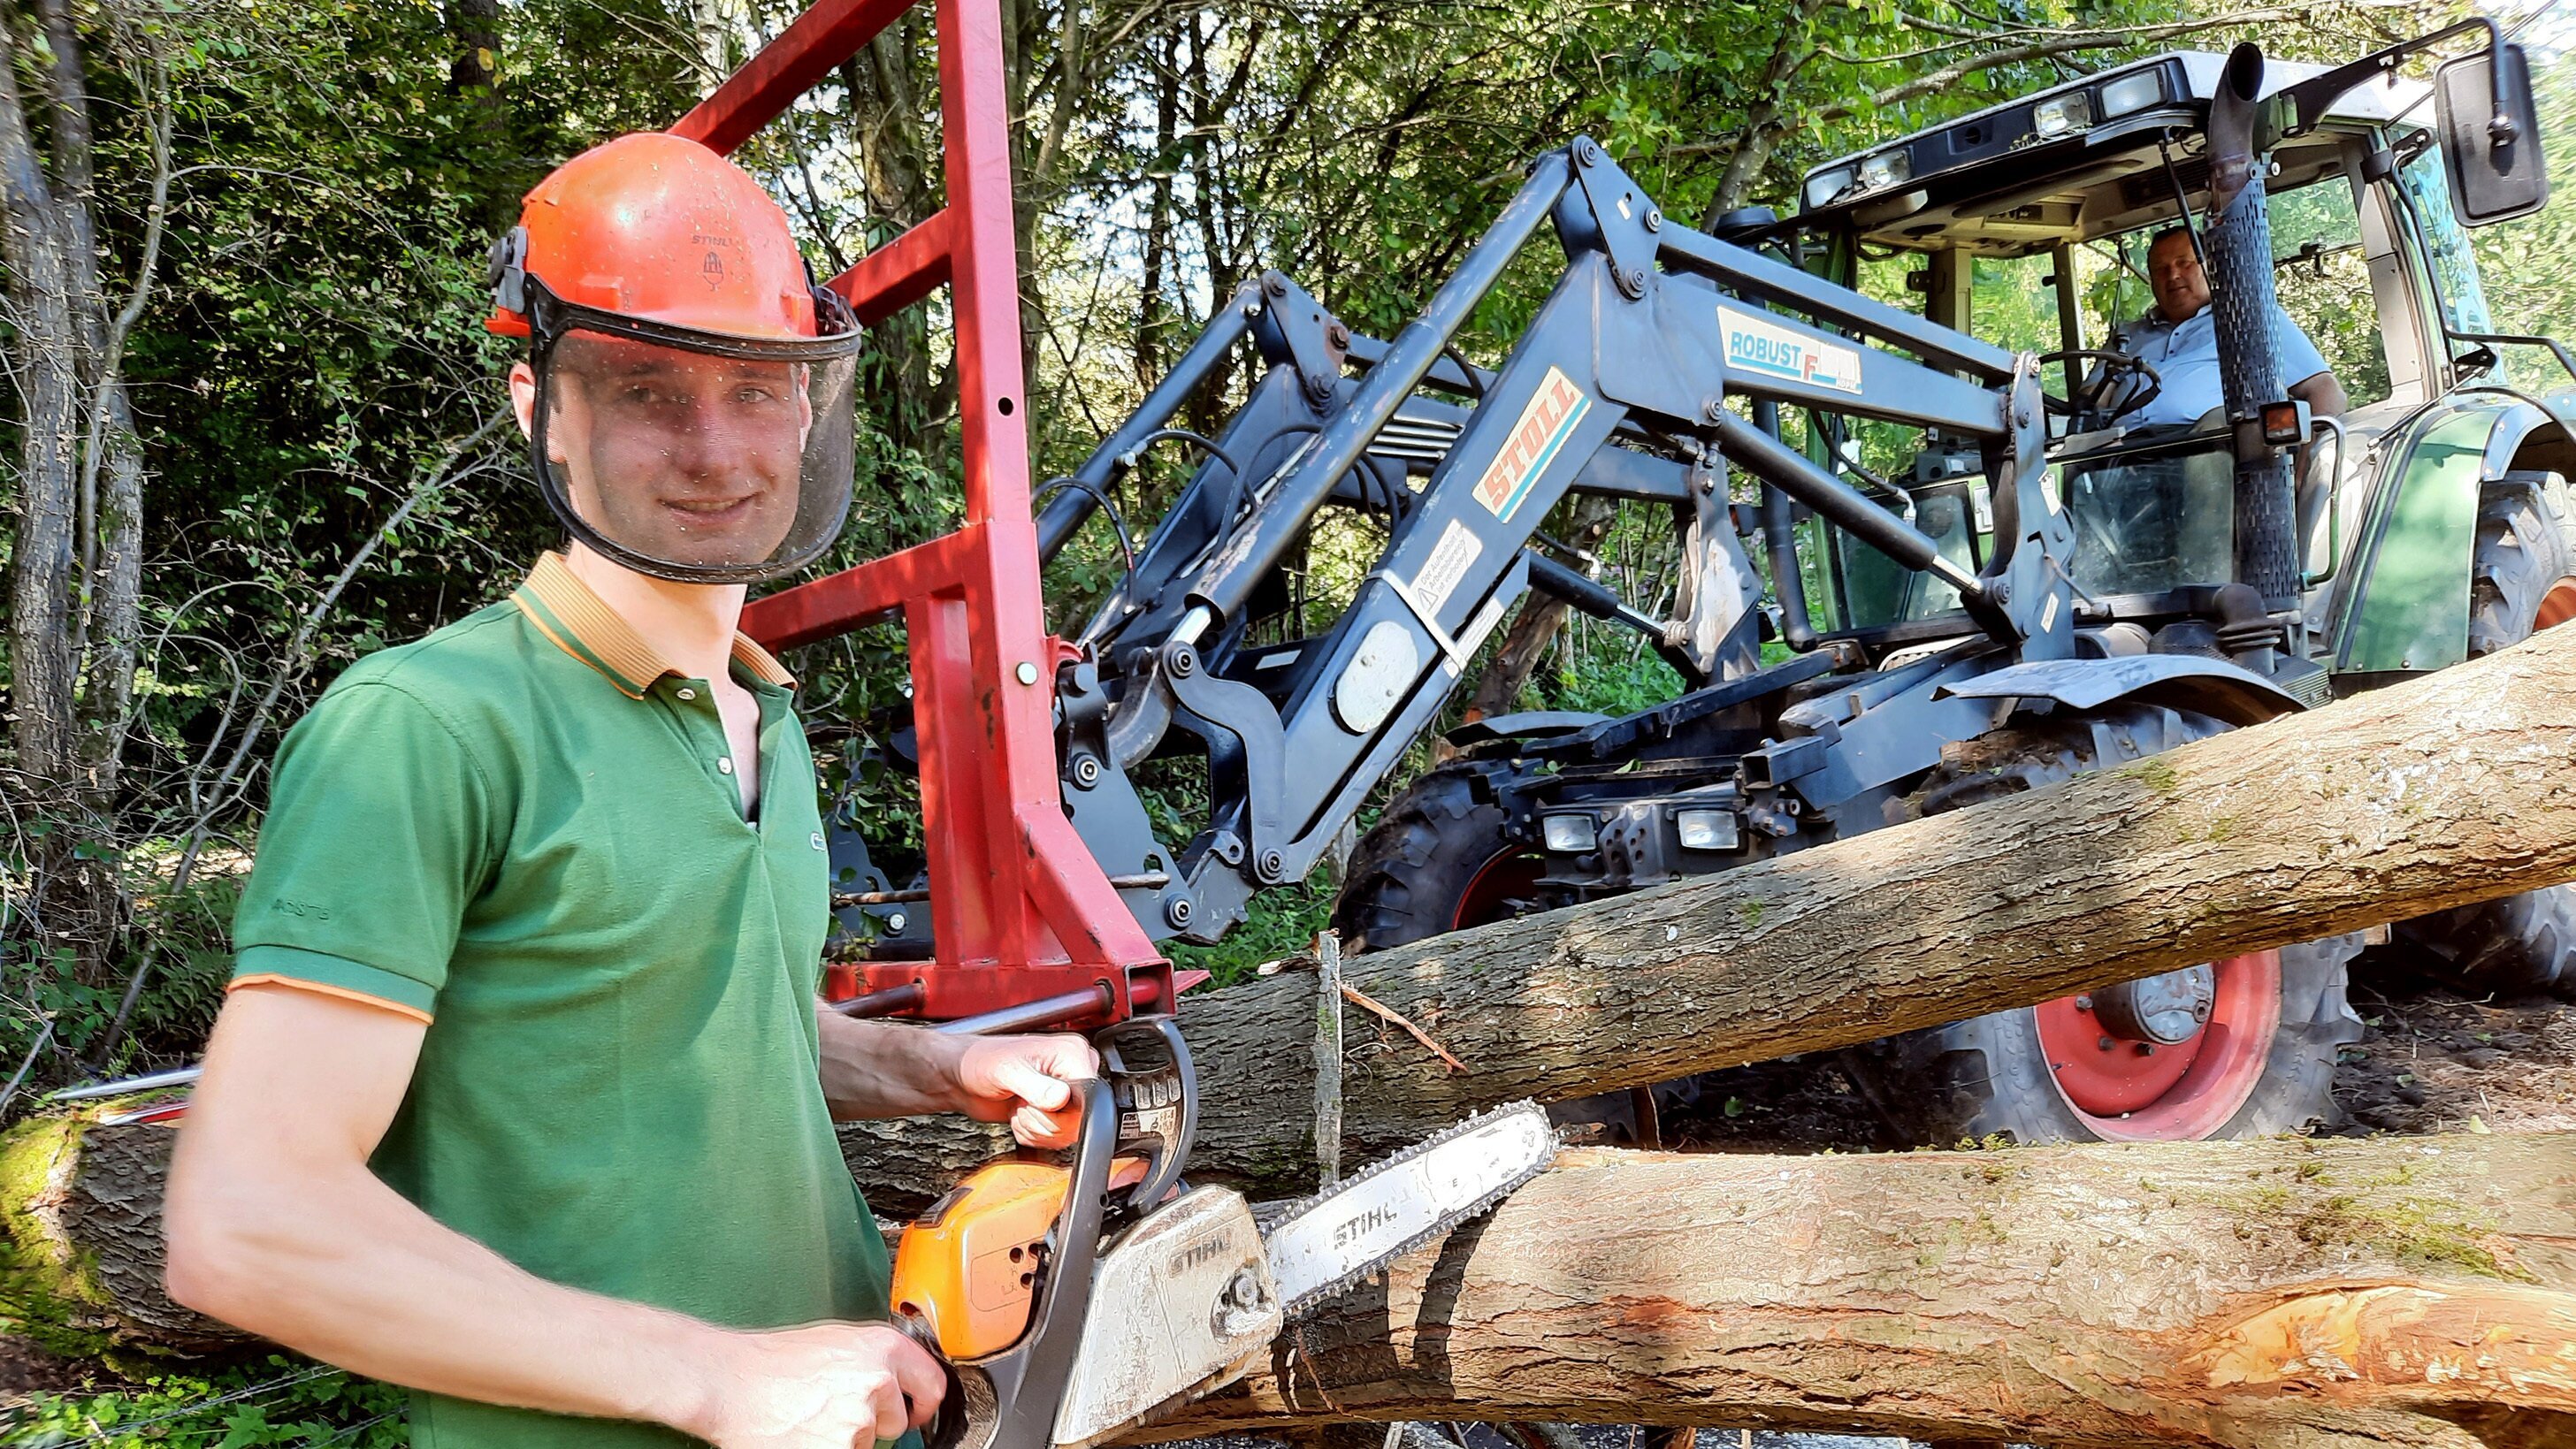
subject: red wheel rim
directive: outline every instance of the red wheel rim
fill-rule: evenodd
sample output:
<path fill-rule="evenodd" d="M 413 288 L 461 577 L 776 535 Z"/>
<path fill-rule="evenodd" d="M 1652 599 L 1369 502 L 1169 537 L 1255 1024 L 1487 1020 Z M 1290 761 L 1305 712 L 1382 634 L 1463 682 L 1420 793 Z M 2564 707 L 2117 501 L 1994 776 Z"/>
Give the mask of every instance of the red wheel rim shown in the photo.
<path fill-rule="evenodd" d="M 1469 882 L 1456 907 L 1450 929 L 1462 929 L 1509 918 L 1511 901 L 1529 898 L 1545 870 L 1540 857 L 1508 851 L 1489 860 Z"/>
<path fill-rule="evenodd" d="M 2106 1140 L 2196 1140 L 2215 1134 L 2242 1107 L 2263 1075 L 2280 1019 L 2281 967 L 2277 950 L 2215 961 L 2212 966 L 2214 993 L 2210 1018 L 2191 1039 L 2143 1054 L 2136 1043 L 2115 1037 L 2073 996 L 2033 1007 L 2039 1040 L 2060 1096 L 2092 1132 Z"/>
<path fill-rule="evenodd" d="M 2552 586 L 2539 605 L 2533 625 L 2534 632 L 2555 626 L 2576 617 L 2576 575 L 2562 578 Z"/>

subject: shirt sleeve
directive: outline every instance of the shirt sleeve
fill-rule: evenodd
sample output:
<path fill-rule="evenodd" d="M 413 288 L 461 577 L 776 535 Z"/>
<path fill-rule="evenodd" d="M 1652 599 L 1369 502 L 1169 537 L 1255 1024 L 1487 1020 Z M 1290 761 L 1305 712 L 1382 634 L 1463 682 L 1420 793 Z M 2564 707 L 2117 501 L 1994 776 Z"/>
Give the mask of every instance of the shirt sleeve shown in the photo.
<path fill-rule="evenodd" d="M 403 688 L 374 681 L 351 681 L 334 688 L 287 735 L 278 754 L 269 810 L 257 838 L 253 869 L 234 916 L 236 963 L 231 985 L 279 984 L 364 1000 L 428 1021 L 433 1015 L 467 906 L 489 877 L 494 806 L 489 780 L 457 733 L 427 705 Z"/>
<path fill-rule="evenodd" d="M 2274 313 L 2276 342 L 2283 386 L 2293 386 L 2330 369 L 2319 350 L 2295 321 L 2276 305 Z"/>

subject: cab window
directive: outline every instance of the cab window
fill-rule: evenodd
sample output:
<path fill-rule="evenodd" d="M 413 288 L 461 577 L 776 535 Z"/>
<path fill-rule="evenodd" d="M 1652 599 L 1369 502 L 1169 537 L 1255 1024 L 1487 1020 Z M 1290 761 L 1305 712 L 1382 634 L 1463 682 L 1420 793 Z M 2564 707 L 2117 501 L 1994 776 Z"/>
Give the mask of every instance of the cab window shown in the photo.
<path fill-rule="evenodd" d="M 2277 300 L 2285 312 L 2307 334 L 2356 407 L 2383 400 L 2391 394 L 2390 376 L 2376 307 L 2367 303 L 2373 294 L 2352 188 L 2338 175 L 2269 199 Z"/>

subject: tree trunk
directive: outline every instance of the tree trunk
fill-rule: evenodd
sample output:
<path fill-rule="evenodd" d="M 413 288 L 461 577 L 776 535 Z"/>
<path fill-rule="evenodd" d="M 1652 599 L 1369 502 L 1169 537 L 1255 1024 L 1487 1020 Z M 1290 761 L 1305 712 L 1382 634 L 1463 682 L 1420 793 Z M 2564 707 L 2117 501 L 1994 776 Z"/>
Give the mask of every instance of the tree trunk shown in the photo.
<path fill-rule="evenodd" d="M 1487 1419 L 1774 1427 L 2120 1449 L 2164 1444 L 2275 1449 L 2569 1445 L 2576 1433 L 2576 1133 L 2537 1136 L 2115 1145 L 1887 1155 L 1792 1157 L 1574 1151 L 1496 1210 L 1299 1324 L 1247 1383 L 1156 1426 L 1147 1436 L 1290 1430 L 1352 1420 Z M 13 1242 L 0 1308 L 50 1343 L 197 1353 L 239 1346 L 239 1337 L 161 1296 L 157 1212 L 171 1130 L 46 1118 L 0 1138 L 0 1212 Z"/>
<path fill-rule="evenodd" d="M 0 66 L 0 228 L 0 259 L 5 259 L 21 405 L 18 471 L 18 517 L 12 549 L 10 630 L 12 735 L 18 770 L 57 787 L 68 782 L 75 758 L 76 666 L 69 653 L 72 623 L 83 346 L 76 299 L 78 266 L 72 254 L 73 233 L 38 155 L 14 66 Z M 22 40 L 14 31 L 7 40 L 14 49 Z"/>
<path fill-rule="evenodd" d="M 2576 1433 L 2576 1136 L 2313 1141 L 2296 1139 L 1803 1158 L 1574 1152 L 1491 1214 L 1334 1303 L 1287 1336 L 1248 1382 L 1153 1428 L 1155 1438 L 1352 1419 L 1497 1419 L 1787 1428 L 2114 1449 L 2166 1444 L 2274 1449 L 2568 1445 Z"/>
<path fill-rule="evenodd" d="M 1475 720 L 1511 712 L 1539 661 L 1567 618 L 1570 606 L 1555 596 L 1534 590 L 1529 593 L 1477 683 L 1465 708 L 1464 719 Z M 1600 495 L 1584 495 L 1570 501 L 1564 543 L 1588 551 L 1599 545 L 1617 516 L 1618 500 Z"/>
<path fill-rule="evenodd" d="M 1916 821 L 1654 890 L 1415 943 L 1345 961 L 1344 982 L 1410 1020 L 1465 1064 L 1461 1074 L 1398 1028 L 1345 1006 L 1342 1161 L 1363 1161 L 1485 1107 L 1527 1096 L 1555 1102 L 1918 1029 L 2273 946 L 2318 938 L 2576 877 L 2576 632 L 2545 631 L 2526 643 L 2427 677 L 2023 795 Z M 1183 1003 L 1205 1101 L 1195 1174 L 1282 1195 L 1311 1187 L 1315 976 L 1286 969 Z M 902 1212 L 945 1185 L 882 1175 L 857 1159 L 861 1182 L 880 1211 Z"/>

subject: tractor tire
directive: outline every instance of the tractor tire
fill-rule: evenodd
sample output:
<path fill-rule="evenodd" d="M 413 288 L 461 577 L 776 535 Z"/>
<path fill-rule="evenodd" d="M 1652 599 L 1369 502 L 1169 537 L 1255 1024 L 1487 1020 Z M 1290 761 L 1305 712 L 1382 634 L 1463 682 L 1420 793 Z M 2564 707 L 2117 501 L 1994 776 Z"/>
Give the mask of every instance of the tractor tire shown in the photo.
<path fill-rule="evenodd" d="M 2474 658 L 2517 644 L 2536 632 L 2576 616 L 2576 522 L 2568 518 L 2565 485 L 2554 473 L 2516 472 L 2488 485 L 2482 495 L 2472 565 L 2468 654 Z M 2399 940 L 2414 948 L 2410 964 L 2446 986 L 2474 995 L 2576 995 L 2576 886 L 2557 886 L 2408 920 L 2393 928 Z"/>
<path fill-rule="evenodd" d="M 2183 1140 L 2302 1132 L 2340 1120 L 2330 1091 L 2341 1048 L 2361 1038 L 2362 1024 L 2347 1002 L 2347 966 L 2362 944 L 2357 933 L 2213 963 L 2214 994 L 2206 1025 L 2187 1041 L 2158 1051 L 2114 1038 L 2095 1021 L 2090 994 L 1892 1037 L 1843 1053 L 1844 1066 L 1898 1146 L 1941 1146 L 2004 1139 L 2017 1143 L 2111 1140 Z M 2228 728 L 2207 716 L 2135 704 L 2081 716 L 2040 716 L 1957 746 L 1891 813 L 1904 819 L 1936 814 L 2138 759 Z"/>
<path fill-rule="evenodd" d="M 1506 778 L 1517 771 L 1513 765 L 1469 761 L 1442 766 L 1423 775 L 1396 798 L 1351 855 L 1333 920 L 1347 952 L 1380 950 L 1522 913 L 1536 904 L 1531 890 L 1543 861 L 1529 844 L 1509 837 L 1504 811 L 1476 794 L 1477 777 Z"/>

